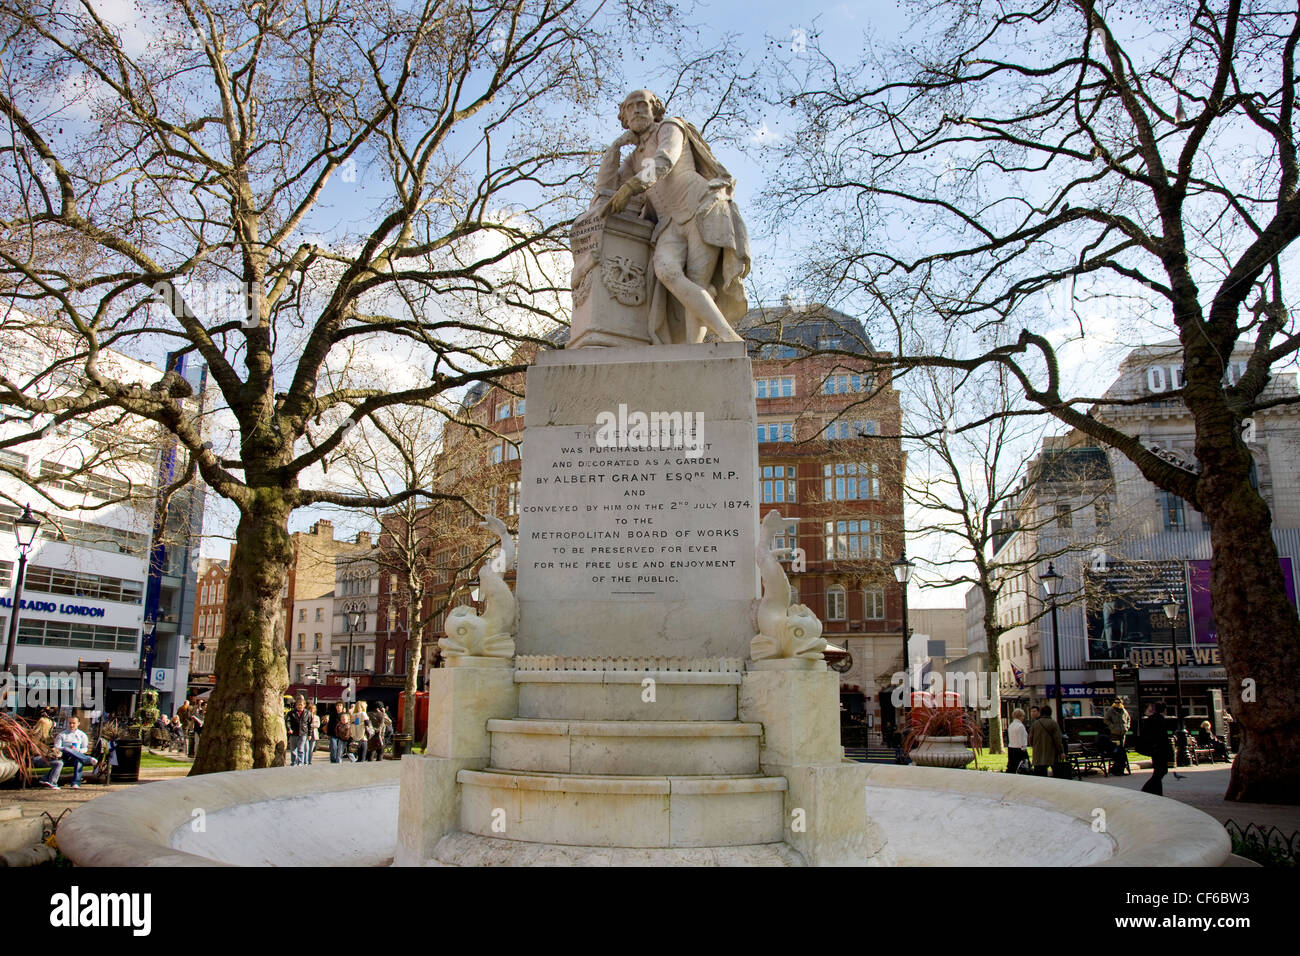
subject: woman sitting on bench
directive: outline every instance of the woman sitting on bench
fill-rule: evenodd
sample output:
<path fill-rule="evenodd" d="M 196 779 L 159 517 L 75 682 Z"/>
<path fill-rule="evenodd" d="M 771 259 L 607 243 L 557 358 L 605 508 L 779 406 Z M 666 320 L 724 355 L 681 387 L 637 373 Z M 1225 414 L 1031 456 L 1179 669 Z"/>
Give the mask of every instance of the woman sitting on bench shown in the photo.
<path fill-rule="evenodd" d="M 1219 738 L 1213 734 L 1211 723 L 1207 720 L 1201 723 L 1197 736 L 1197 746 L 1203 748 L 1212 748 L 1215 760 L 1222 760 L 1229 763 L 1231 759 L 1226 744 Z"/>

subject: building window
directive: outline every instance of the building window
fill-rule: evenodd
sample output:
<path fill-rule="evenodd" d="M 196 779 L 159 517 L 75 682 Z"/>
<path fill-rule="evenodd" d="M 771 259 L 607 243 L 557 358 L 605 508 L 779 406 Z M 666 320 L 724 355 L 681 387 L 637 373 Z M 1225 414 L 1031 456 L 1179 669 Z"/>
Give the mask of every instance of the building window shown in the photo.
<path fill-rule="evenodd" d="M 305 649 L 305 634 L 300 633 L 298 634 L 297 649 L 301 651 Z"/>
<path fill-rule="evenodd" d="M 28 567 L 25 577 L 24 588 L 28 590 L 131 604 L 142 603 L 143 583 L 107 576 L 34 565 Z"/>
<path fill-rule="evenodd" d="M 391 674 L 395 673 L 396 649 L 390 648 L 385 651 L 385 674 Z"/>
<path fill-rule="evenodd" d="M 842 440 L 879 435 L 878 422 L 871 420 L 837 420 L 827 424 L 824 433 L 827 440 Z"/>
<path fill-rule="evenodd" d="M 0 449 L 0 465 L 7 465 L 19 471 L 25 472 L 28 464 L 28 456 L 26 455 L 13 452 L 8 449 Z"/>
<path fill-rule="evenodd" d="M 795 393 L 795 384 L 793 376 L 785 376 L 770 378 L 760 378 L 755 381 L 756 399 L 767 399 L 783 397 L 792 397 Z"/>
<path fill-rule="evenodd" d="M 837 350 L 842 348 L 842 338 L 837 336 L 822 336 L 818 338 L 818 350 Z"/>
<path fill-rule="evenodd" d="M 224 599 L 224 582 L 218 582 L 217 586 L 216 599 L 215 597 L 216 602 L 222 602 Z"/>
<path fill-rule="evenodd" d="M 295 683 L 301 683 L 303 680 L 303 665 L 300 663 L 295 666 L 296 674 Z"/>
<path fill-rule="evenodd" d="M 757 438 L 759 442 L 794 442 L 794 422 L 788 421 L 786 422 L 778 422 L 760 423 L 757 427 Z"/>
<path fill-rule="evenodd" d="M 494 445 L 490 454 L 490 460 L 492 464 L 499 464 L 505 461 L 509 461 L 518 460 L 520 456 L 518 445 L 505 441 L 498 445 Z"/>
<path fill-rule="evenodd" d="M 798 357 L 799 351 L 794 347 L 786 345 L 773 344 L 769 343 L 762 346 L 759 351 L 760 358 L 765 359 L 789 359 Z"/>
<path fill-rule="evenodd" d="M 1111 514 L 1110 501 L 1103 499 L 1098 499 L 1094 505 L 1096 526 L 1100 529 L 1109 527 L 1111 523 Z"/>
<path fill-rule="evenodd" d="M 299 622 L 306 622 L 306 608 L 299 608 Z"/>
<path fill-rule="evenodd" d="M 762 499 L 763 503 L 788 502 L 796 501 L 796 466 L 778 465 L 776 466 L 762 466 Z"/>
<path fill-rule="evenodd" d="M 509 418 L 511 415 L 511 401 L 503 401 L 498 404 L 496 411 L 496 416 L 497 420 L 503 420 Z"/>
<path fill-rule="evenodd" d="M 515 515 L 519 512 L 520 481 L 512 481 L 507 485 L 506 508 L 506 515 L 511 516 Z"/>
<path fill-rule="evenodd" d="M 846 593 L 843 587 L 833 586 L 826 592 L 826 615 L 828 621 L 841 621 L 845 619 L 846 613 Z"/>
<path fill-rule="evenodd" d="M 824 481 L 824 500 L 852 500 L 875 499 L 880 497 L 879 463 L 844 462 L 823 465 Z"/>
<path fill-rule="evenodd" d="M 793 556 L 790 552 L 799 547 L 798 540 L 798 526 L 796 522 L 792 522 L 784 528 L 780 534 L 774 535 L 773 542 L 773 547 L 777 550 L 779 559 L 783 561 L 792 560 Z"/>
<path fill-rule="evenodd" d="M 1162 513 L 1164 531 L 1181 531 L 1186 530 L 1186 525 L 1183 498 L 1166 491 L 1160 491 L 1159 496 Z"/>
<path fill-rule="evenodd" d="M 1069 504 L 1061 503 L 1055 504 L 1055 521 L 1058 529 L 1068 529 L 1072 528 L 1072 510 Z"/>
<path fill-rule="evenodd" d="M 323 620 L 323 608 L 318 606 L 315 610 L 315 621 L 319 622 Z"/>
<path fill-rule="evenodd" d="M 321 650 L 322 644 L 322 635 L 319 631 L 314 634 L 314 650 L 318 651 Z"/>
<path fill-rule="evenodd" d="M 18 624 L 17 645 L 38 646 L 94 650 L 131 652 L 138 649 L 141 636 L 139 629 L 75 623 L 27 618 L 20 618 Z"/>
<path fill-rule="evenodd" d="M 856 393 L 869 390 L 874 387 L 874 378 L 870 375 L 855 373 L 829 375 L 823 383 L 823 394 L 827 395 Z"/>
<path fill-rule="evenodd" d="M 521 417 L 525 415 L 526 407 L 526 399 L 519 399 L 514 402 L 514 415 Z"/>
<path fill-rule="evenodd" d="M 885 616 L 885 593 L 883 588 L 868 588 L 863 591 L 864 603 L 864 619 L 871 620 L 883 620 Z"/>
<path fill-rule="evenodd" d="M 879 521 L 863 519 L 847 519 L 825 522 L 825 552 L 828 560 L 870 558 L 881 559 L 883 554 L 883 545 Z"/>

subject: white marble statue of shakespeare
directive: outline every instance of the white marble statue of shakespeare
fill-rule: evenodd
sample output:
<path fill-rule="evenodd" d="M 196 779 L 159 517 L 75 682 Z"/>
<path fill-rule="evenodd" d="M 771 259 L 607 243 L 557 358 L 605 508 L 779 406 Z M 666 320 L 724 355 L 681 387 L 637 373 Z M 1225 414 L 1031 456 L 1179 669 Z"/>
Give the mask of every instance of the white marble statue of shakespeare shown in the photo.
<path fill-rule="evenodd" d="M 680 117 L 666 117 L 663 103 L 652 91 L 636 90 L 620 106 L 619 117 L 626 132 L 606 150 L 599 172 L 593 209 L 601 206 L 603 216 L 629 212 L 656 224 L 652 234 L 654 278 L 649 315 L 649 337 L 653 344 L 698 343 L 711 331 L 724 341 L 742 341 L 732 325 L 748 311 L 743 281 L 750 269 L 751 254 L 747 231 L 733 201 L 735 181 L 689 122 Z M 621 149 L 634 147 L 624 159 Z"/>

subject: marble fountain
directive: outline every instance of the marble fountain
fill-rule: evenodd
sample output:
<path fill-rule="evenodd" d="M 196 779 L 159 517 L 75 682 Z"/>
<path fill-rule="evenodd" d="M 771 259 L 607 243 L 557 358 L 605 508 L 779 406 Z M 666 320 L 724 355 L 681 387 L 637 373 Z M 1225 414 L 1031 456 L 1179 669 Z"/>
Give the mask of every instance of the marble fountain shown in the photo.
<path fill-rule="evenodd" d="M 1007 774 L 845 762 L 839 740 L 839 682 L 822 660 L 821 624 L 808 608 L 792 603 L 777 537 L 788 522 L 758 512 L 757 419 L 750 359 L 731 325 L 744 311 L 749 242 L 731 198 L 733 182 L 688 122 L 666 117 L 654 94 L 636 90 L 619 109 L 625 133 L 605 152 L 591 209 L 573 226 L 573 313 L 568 347 L 540 354 L 528 373 L 518 546 L 495 518 L 502 549 L 480 572 L 484 610 L 457 609 L 440 643 L 449 666 L 431 671 L 427 753 L 387 762 L 252 770 L 157 783 L 100 797 L 75 811 L 59 828 L 59 846 L 76 864 L 108 866 L 259 865 L 759 865 L 1218 866 L 1230 858 L 1229 837 L 1212 817 L 1173 801 L 1100 785 Z M 682 267 L 714 255 L 710 282 Z M 502 577 L 517 557 L 516 592 Z"/>

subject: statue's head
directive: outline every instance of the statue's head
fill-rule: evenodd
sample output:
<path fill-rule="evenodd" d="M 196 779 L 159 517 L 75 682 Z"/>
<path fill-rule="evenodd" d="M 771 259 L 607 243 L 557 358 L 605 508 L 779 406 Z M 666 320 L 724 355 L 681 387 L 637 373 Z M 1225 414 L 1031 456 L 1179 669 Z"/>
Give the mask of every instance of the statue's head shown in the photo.
<path fill-rule="evenodd" d="M 662 120 L 665 114 L 665 107 L 661 99 L 650 90 L 641 89 L 631 92 L 619 107 L 619 119 L 623 128 L 641 132 L 652 122 L 656 123 Z M 635 122 L 642 129 L 638 129 L 632 124 Z M 648 117 L 649 123 L 642 117 Z"/>

